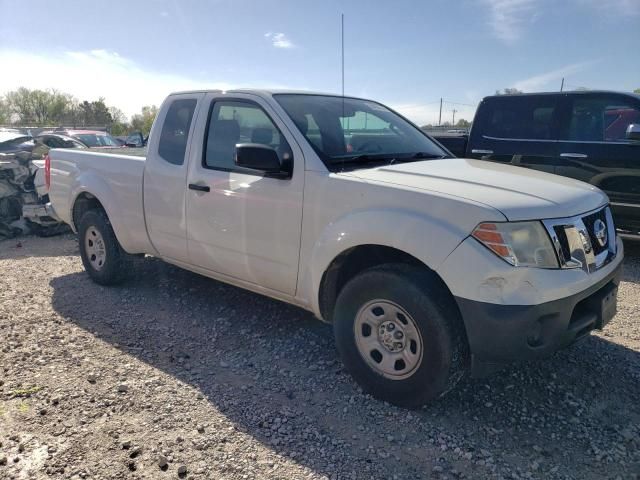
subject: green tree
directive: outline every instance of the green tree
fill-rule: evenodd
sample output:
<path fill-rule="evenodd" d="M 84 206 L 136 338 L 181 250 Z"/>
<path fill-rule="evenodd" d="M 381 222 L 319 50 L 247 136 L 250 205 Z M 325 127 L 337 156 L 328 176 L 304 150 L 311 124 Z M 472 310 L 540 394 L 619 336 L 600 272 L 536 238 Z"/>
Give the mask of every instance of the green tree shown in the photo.
<path fill-rule="evenodd" d="M 158 108 L 154 105 L 152 106 L 146 106 L 142 107 L 141 113 L 133 115 L 131 119 L 131 129 L 134 131 L 139 131 L 143 133 L 143 135 L 147 136 L 151 129 L 154 120 L 158 112 Z"/>
<path fill-rule="evenodd" d="M 11 117 L 11 113 L 8 105 L 3 97 L 0 97 L 0 124 L 6 124 L 10 123 Z"/>
<path fill-rule="evenodd" d="M 111 125 L 113 121 L 109 110 L 104 101 L 104 97 L 100 97 L 97 101 L 90 102 L 85 100 L 79 104 L 80 112 L 80 116 L 83 126 L 104 126 Z"/>
<path fill-rule="evenodd" d="M 466 128 L 470 127 L 471 123 L 470 122 L 466 120 L 461 118 L 461 120 L 460 118 L 456 124 L 456 127 Z"/>
<path fill-rule="evenodd" d="M 639 94 L 640 94 L 640 88 L 637 89 L 636 90 L 635 88 L 634 93 Z"/>
<path fill-rule="evenodd" d="M 112 135 L 124 135 L 129 132 L 130 127 L 127 123 L 125 114 L 121 110 L 116 107 L 109 107 L 109 113 L 111 116 L 112 122 L 110 127 L 110 131 Z"/>
<path fill-rule="evenodd" d="M 22 87 L 14 91 L 7 93 L 5 98 L 10 112 L 18 117 L 18 121 L 24 124 L 47 125 L 51 125 L 60 121 L 64 116 L 69 104 L 72 100 L 71 96 L 67 94 L 61 93 L 54 89 L 46 90 L 32 90 Z"/>
<path fill-rule="evenodd" d="M 516 88 L 505 88 L 501 91 L 497 89 L 495 95 L 508 95 L 519 94 L 524 93 Z"/>

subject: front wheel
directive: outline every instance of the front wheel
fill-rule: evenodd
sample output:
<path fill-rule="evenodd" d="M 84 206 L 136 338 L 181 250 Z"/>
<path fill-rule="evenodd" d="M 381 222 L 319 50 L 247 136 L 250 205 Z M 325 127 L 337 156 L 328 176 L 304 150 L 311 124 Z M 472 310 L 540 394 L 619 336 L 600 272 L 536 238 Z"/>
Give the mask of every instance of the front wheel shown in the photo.
<path fill-rule="evenodd" d="M 364 271 L 348 282 L 338 296 L 334 316 L 334 330 L 337 347 L 346 368 L 365 391 L 378 398 L 400 406 L 414 408 L 442 395 L 455 386 L 466 370 L 468 347 L 461 318 L 450 295 L 433 272 L 406 265 L 384 265 Z"/>
<path fill-rule="evenodd" d="M 81 258 L 85 269 L 93 281 L 102 285 L 112 285 L 120 283 L 126 279 L 131 270 L 131 260 L 132 256 L 126 253 L 119 244 L 112 227 L 106 214 L 103 210 L 96 209 L 85 212 L 79 223 L 78 235 Z"/>

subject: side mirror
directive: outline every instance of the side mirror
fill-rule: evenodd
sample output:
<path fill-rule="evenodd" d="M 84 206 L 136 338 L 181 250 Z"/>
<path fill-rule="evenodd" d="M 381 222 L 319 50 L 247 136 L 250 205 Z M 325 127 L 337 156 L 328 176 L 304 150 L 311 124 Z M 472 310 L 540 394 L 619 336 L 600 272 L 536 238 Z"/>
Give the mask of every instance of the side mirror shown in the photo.
<path fill-rule="evenodd" d="M 236 149 L 235 162 L 237 166 L 245 168 L 263 171 L 268 176 L 280 178 L 286 178 L 290 176 L 290 172 L 283 171 L 277 152 L 272 148 L 266 145 L 251 143 L 236 144 Z"/>
<path fill-rule="evenodd" d="M 640 141 L 640 124 L 629 124 L 626 131 L 626 138 L 629 140 Z"/>

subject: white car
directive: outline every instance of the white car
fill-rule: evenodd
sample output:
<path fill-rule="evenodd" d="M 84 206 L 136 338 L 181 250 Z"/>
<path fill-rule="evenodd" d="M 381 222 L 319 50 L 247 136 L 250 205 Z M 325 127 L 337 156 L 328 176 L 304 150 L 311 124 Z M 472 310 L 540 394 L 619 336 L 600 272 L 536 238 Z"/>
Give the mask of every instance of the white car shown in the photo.
<path fill-rule="evenodd" d="M 364 390 L 395 404 L 414 407 L 446 393 L 468 371 L 481 376 L 510 361 L 545 356 L 602 327 L 614 316 L 624 248 L 615 231 L 605 194 L 589 184 L 545 173 L 477 160 L 453 158 L 412 123 L 375 101 L 323 94 L 238 90 L 182 92 L 170 95 L 163 104 L 150 134 L 147 158 L 69 150 L 52 150 L 47 165 L 49 194 L 56 213 L 78 233 L 82 260 L 90 277 L 101 285 L 122 281 L 130 271 L 133 255 L 150 254 L 183 268 L 303 307 L 334 327 L 337 348 L 347 369 Z"/>

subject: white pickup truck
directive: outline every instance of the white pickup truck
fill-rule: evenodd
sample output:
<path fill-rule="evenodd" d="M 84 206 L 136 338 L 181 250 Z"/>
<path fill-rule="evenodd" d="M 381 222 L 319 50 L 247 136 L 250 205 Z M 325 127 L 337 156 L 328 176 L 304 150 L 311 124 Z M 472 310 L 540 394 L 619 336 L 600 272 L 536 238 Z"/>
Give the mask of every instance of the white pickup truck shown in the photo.
<path fill-rule="evenodd" d="M 119 282 L 129 273 L 133 256 L 148 254 L 189 270 L 300 306 L 333 325 L 337 347 L 345 366 L 366 392 L 398 405 L 415 407 L 447 392 L 468 371 L 481 376 L 510 361 L 545 356 L 602 327 L 614 316 L 624 247 L 616 234 L 605 193 L 586 183 L 541 172 L 476 160 L 458 159 L 403 117 L 375 101 L 321 94 L 238 90 L 182 92 L 170 95 L 163 104 L 149 137 L 147 158 L 69 150 L 52 150 L 45 166 L 50 198 L 59 217 L 78 233 L 82 261 L 91 279 L 104 285 Z"/>

